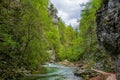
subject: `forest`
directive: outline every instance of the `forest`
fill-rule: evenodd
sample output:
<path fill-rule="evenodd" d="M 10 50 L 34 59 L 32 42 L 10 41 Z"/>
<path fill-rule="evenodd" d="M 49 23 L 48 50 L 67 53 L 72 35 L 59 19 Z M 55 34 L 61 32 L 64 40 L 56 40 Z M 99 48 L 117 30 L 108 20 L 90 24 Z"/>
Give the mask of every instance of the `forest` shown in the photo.
<path fill-rule="evenodd" d="M 119 54 L 120 47 L 118 50 L 118 48 L 120 44 L 116 44 L 118 45 L 117 50 L 116 47 L 112 48 L 106 48 L 110 46 L 111 45 L 106 43 L 108 42 L 102 41 L 106 44 L 100 45 L 99 36 L 96 32 L 96 30 L 99 31 L 99 29 L 97 29 L 98 24 L 102 24 L 100 25 L 103 26 L 102 23 L 113 26 L 112 23 L 113 18 L 110 20 L 111 22 L 104 20 L 108 18 L 103 19 L 99 19 L 99 15 L 96 15 L 101 12 L 99 12 L 100 8 L 106 7 L 106 6 L 110 0 L 91 0 L 84 5 L 82 5 L 86 7 L 82 10 L 80 17 L 81 15 L 81 19 L 79 21 L 79 26 L 76 28 L 72 27 L 72 25 L 66 25 L 64 21 L 59 17 L 57 15 L 58 11 L 57 10 L 52 3 L 48 0 L 0 0 L 0 80 L 108 80 L 106 76 L 106 74 L 110 73 L 114 75 L 115 75 L 115 58 L 111 57 L 111 55 L 107 54 L 111 49 L 115 49 L 116 50 L 112 52 Z M 58 65 L 60 65 L 67 64 L 64 66 L 70 66 L 71 63 L 74 66 L 78 65 L 79 68 L 76 72 L 73 72 L 77 75 L 77 79 L 73 78 L 71 79 L 55 78 L 50 79 L 50 75 L 47 79 L 40 76 L 37 76 L 37 78 L 32 78 L 36 76 L 34 76 L 27 78 L 23 78 L 24 76 L 29 75 L 36 74 L 36 72 L 44 74 L 42 66 L 43 65 L 47 64 L 45 63 L 55 64 L 62 63 Z M 104 79 L 93 79 L 91 78 L 96 78 L 96 76 L 102 78 L 104 77 Z M 79 69 L 80 69 L 84 69 L 84 70 L 83 74 L 81 71 L 79 73 Z M 119 10 L 118 14 L 120 14 L 120 8 L 116 8 Z M 116 33 L 120 34 L 119 30 L 118 32 L 114 31 L 114 33 Z M 55 67 L 54 70 L 48 70 L 51 71 L 56 71 Z M 100 70 L 105 72 L 101 72 L 96 70 Z M 98 20 L 103 20 L 101 21 L 95 22 Z M 111 41 L 110 44 L 115 43 Z M 117 80 L 115 79 L 108 79 L 111 80 Z M 108 30 L 112 30 L 110 29 L 104 28 Z M 115 28 L 111 28 L 115 30 L 117 29 Z M 116 38 L 114 36 L 113 40 Z M 103 46 L 106 46 L 105 49 Z M 114 2 L 118 0 L 113 1 Z M 108 41 L 110 40 L 105 40 Z"/>

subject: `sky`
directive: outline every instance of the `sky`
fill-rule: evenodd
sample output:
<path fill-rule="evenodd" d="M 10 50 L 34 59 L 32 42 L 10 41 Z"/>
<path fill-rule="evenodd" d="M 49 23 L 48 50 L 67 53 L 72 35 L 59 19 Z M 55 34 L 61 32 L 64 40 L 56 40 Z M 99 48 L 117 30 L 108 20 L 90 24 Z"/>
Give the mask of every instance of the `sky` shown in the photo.
<path fill-rule="evenodd" d="M 67 25 L 72 25 L 73 27 L 77 27 L 79 24 L 78 19 L 79 21 L 80 17 L 81 10 L 84 8 L 80 6 L 80 4 L 85 3 L 91 0 L 50 0 L 51 2 L 51 4 L 52 2 L 54 6 L 58 11 L 58 15 L 57 13 L 58 17 L 62 17 L 61 18 L 65 23 Z"/>

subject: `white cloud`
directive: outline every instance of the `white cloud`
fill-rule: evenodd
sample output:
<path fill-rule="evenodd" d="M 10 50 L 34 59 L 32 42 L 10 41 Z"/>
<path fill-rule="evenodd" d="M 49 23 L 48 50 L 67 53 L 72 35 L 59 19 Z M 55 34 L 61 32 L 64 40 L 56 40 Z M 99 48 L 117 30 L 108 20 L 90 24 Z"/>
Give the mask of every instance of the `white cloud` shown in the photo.
<path fill-rule="evenodd" d="M 58 10 L 58 14 L 57 14 L 60 18 L 61 16 L 61 18 L 68 26 L 70 24 L 74 27 L 78 26 L 79 23 L 77 21 L 80 17 L 80 13 L 83 8 L 83 7 L 80 6 L 80 4 L 88 2 L 90 0 L 50 0 L 54 5 L 57 9 Z"/>
<path fill-rule="evenodd" d="M 73 18 L 74 19 L 67 20 L 69 21 L 65 23 L 68 25 L 71 25 L 76 28 L 79 24 L 77 19 Z"/>
<path fill-rule="evenodd" d="M 68 15 L 69 14 L 63 11 L 59 10 L 58 12 L 58 16 L 62 18 L 63 21 L 67 21 L 69 17 Z"/>

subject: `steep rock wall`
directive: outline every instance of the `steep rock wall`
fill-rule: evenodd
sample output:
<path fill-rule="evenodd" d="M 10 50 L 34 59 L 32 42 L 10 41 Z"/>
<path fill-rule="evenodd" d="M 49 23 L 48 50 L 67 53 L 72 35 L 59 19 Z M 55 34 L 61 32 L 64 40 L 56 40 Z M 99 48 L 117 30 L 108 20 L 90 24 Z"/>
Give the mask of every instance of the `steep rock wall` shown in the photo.
<path fill-rule="evenodd" d="M 101 45 L 105 47 L 106 51 L 112 55 L 111 57 L 115 56 L 116 59 L 117 57 L 116 68 L 117 80 L 120 80 L 120 57 L 118 57 L 120 53 L 120 0 L 104 0 L 104 2 L 100 9 L 98 11 L 96 15 L 97 15 L 96 21 L 97 23 L 97 34 L 98 40 Z"/>
<path fill-rule="evenodd" d="M 120 53 L 120 0 L 106 0 L 100 9 L 98 10 L 97 15 L 97 20 L 96 18 L 97 26 L 97 31 L 98 41 L 99 41 L 101 45 L 103 45 L 108 52 L 112 54 L 118 56 L 116 55 Z"/>

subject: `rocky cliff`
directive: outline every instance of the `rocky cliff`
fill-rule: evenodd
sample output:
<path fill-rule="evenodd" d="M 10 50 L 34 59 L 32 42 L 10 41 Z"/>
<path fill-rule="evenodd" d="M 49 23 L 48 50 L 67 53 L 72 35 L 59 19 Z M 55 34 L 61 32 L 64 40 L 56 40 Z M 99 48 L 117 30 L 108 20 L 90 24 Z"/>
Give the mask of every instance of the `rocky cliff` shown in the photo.
<path fill-rule="evenodd" d="M 97 15 L 96 21 L 97 23 L 97 34 L 98 40 L 101 45 L 105 47 L 106 51 L 112 55 L 113 58 L 113 54 L 116 58 L 118 58 L 118 59 L 116 63 L 116 68 L 117 80 L 120 80 L 120 58 L 117 57 L 119 56 L 120 52 L 120 0 L 103 0 L 104 2 L 100 9 L 98 10 L 96 15 Z"/>
<path fill-rule="evenodd" d="M 112 54 L 118 56 L 116 55 L 120 53 L 120 0 L 105 0 L 104 3 L 100 9 L 98 10 L 97 15 L 97 20 L 96 18 L 97 26 L 97 31 L 98 41 L 99 41 L 101 45 L 103 45 L 108 52 Z"/>

